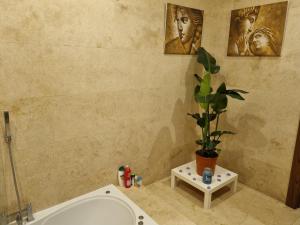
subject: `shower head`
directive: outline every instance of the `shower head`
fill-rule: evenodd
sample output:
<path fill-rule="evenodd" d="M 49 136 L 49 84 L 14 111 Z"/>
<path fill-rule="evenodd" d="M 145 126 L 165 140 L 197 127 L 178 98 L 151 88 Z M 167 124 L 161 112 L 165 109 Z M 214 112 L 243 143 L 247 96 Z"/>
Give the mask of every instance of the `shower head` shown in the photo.
<path fill-rule="evenodd" d="M 9 112 L 8 111 L 4 111 L 4 120 L 7 125 L 9 122 Z"/>

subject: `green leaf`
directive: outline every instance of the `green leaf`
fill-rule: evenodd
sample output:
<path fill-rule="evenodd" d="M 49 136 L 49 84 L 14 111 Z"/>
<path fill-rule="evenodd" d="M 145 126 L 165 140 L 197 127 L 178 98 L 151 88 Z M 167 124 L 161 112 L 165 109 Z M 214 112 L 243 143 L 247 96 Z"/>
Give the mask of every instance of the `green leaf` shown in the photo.
<path fill-rule="evenodd" d="M 197 96 L 200 95 L 200 86 L 198 85 L 197 84 L 194 90 L 194 93 L 195 101 L 198 102 L 197 100 Z"/>
<path fill-rule="evenodd" d="M 227 110 L 222 110 L 215 113 L 220 114 L 227 112 Z"/>
<path fill-rule="evenodd" d="M 197 120 L 202 117 L 200 115 L 199 113 L 190 114 L 189 112 L 187 115 L 191 116 L 192 117 Z"/>
<path fill-rule="evenodd" d="M 191 114 L 189 113 L 187 114 L 197 120 L 197 124 L 202 128 L 204 128 L 205 124 L 205 118 L 201 118 L 200 114 L 198 113 Z"/>
<path fill-rule="evenodd" d="M 200 83 L 204 80 L 197 74 L 194 74 L 195 77 L 199 82 Z"/>
<path fill-rule="evenodd" d="M 211 150 L 215 149 L 218 144 L 222 142 L 221 141 L 215 140 L 209 140 L 206 147 Z"/>
<path fill-rule="evenodd" d="M 218 113 L 227 107 L 228 100 L 226 94 L 221 94 L 217 93 L 212 101 L 211 104 L 213 110 Z"/>
<path fill-rule="evenodd" d="M 216 119 L 217 115 L 218 114 L 213 113 L 212 112 L 209 116 L 210 121 L 212 121 Z"/>
<path fill-rule="evenodd" d="M 214 137 L 216 136 L 220 136 L 222 133 L 222 131 L 213 131 L 210 135 Z"/>
<path fill-rule="evenodd" d="M 227 95 L 233 98 L 240 100 L 245 100 L 239 93 L 232 90 L 227 90 L 226 93 Z"/>
<path fill-rule="evenodd" d="M 210 135 L 214 137 L 217 136 L 221 136 L 225 134 L 232 134 L 230 135 L 236 134 L 234 132 L 230 131 L 213 131 Z"/>
<path fill-rule="evenodd" d="M 211 85 L 211 77 L 209 73 L 206 73 L 204 76 L 203 80 L 200 85 L 199 100 L 198 102 L 200 102 L 200 105 L 205 111 L 208 107 L 208 103 L 202 103 L 201 97 L 204 97 L 210 94 L 211 88 L 210 83 Z"/>
<path fill-rule="evenodd" d="M 232 89 L 232 91 L 233 91 L 244 94 L 248 94 L 249 92 L 243 90 L 237 89 Z"/>
<path fill-rule="evenodd" d="M 217 115 L 216 113 L 210 113 L 209 116 L 209 120 L 212 121 L 216 119 Z M 202 118 L 206 118 L 207 117 L 206 113 L 202 113 Z"/>
<path fill-rule="evenodd" d="M 203 140 L 199 139 L 200 140 L 196 140 L 196 144 L 203 146 Z"/>
<path fill-rule="evenodd" d="M 224 94 L 226 91 L 226 86 L 224 82 L 218 87 L 217 92 L 217 93 Z"/>
<path fill-rule="evenodd" d="M 219 72 L 220 70 L 220 66 L 216 64 L 216 60 L 211 54 L 207 52 L 204 48 L 200 47 L 197 52 L 198 58 L 197 56 L 197 61 L 204 66 L 205 70 L 210 73 L 215 74 Z"/>
<path fill-rule="evenodd" d="M 214 149 L 217 145 L 221 143 L 221 141 L 215 140 L 212 141 L 214 147 Z"/>
<path fill-rule="evenodd" d="M 202 128 L 206 127 L 205 126 L 205 118 L 200 118 L 197 120 L 197 124 Z"/>
<path fill-rule="evenodd" d="M 195 97 L 196 102 L 201 103 L 211 103 L 213 101 L 214 97 L 214 95 L 210 94 L 206 96 L 201 96 L 199 92 Z"/>

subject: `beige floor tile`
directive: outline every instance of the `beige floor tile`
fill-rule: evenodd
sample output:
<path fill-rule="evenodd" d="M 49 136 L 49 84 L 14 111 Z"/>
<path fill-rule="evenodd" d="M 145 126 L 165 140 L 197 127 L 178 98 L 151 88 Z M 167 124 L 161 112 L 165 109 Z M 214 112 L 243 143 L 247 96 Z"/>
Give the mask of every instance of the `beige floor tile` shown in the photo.
<path fill-rule="evenodd" d="M 265 224 L 250 216 L 248 216 L 244 222 L 240 224 L 243 225 L 265 225 Z"/>
<path fill-rule="evenodd" d="M 120 188 L 125 193 L 141 207 L 161 225 L 300 225 L 300 209 L 296 210 L 287 207 L 283 203 L 241 184 L 238 185 L 238 189 L 236 193 L 232 194 L 229 188 L 224 188 L 213 194 L 212 209 L 203 209 L 203 194 L 198 190 L 183 182 L 179 182 L 174 191 L 170 187 L 170 179 L 167 178 L 154 183 L 140 189 L 137 188 L 129 189 Z"/>
<path fill-rule="evenodd" d="M 298 219 L 297 220 L 293 225 L 300 225 L 300 218 Z"/>

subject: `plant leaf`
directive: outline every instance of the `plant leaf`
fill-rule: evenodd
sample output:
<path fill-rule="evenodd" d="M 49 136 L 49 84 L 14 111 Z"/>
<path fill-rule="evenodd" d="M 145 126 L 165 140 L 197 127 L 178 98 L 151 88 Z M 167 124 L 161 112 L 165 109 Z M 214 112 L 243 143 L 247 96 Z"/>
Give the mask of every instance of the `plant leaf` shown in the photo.
<path fill-rule="evenodd" d="M 237 89 L 232 89 L 232 91 L 233 91 L 244 94 L 248 94 L 249 92 L 243 90 Z"/>
<path fill-rule="evenodd" d="M 226 94 L 221 94 L 217 93 L 213 99 L 211 103 L 211 105 L 214 111 L 218 113 L 222 110 L 226 108 L 227 106 L 228 100 Z"/>
<path fill-rule="evenodd" d="M 197 120 L 202 117 L 200 115 L 199 113 L 190 114 L 189 112 L 187 115 L 191 116 L 192 117 Z"/>
<path fill-rule="evenodd" d="M 204 76 L 203 80 L 200 85 L 200 89 L 199 96 L 205 97 L 206 96 L 210 94 L 211 86 L 210 87 L 211 81 L 211 77 L 209 73 L 206 73 Z M 200 102 L 200 105 L 205 111 L 208 107 L 208 103 L 202 103 L 202 101 L 198 101 Z"/>
<path fill-rule="evenodd" d="M 225 134 L 229 134 L 234 135 L 235 133 L 231 131 L 213 131 L 210 135 L 214 137 L 217 136 L 221 136 Z"/>
<path fill-rule="evenodd" d="M 203 140 L 200 139 L 195 141 L 196 143 L 197 144 L 203 146 Z"/>
<path fill-rule="evenodd" d="M 204 66 L 205 70 L 210 73 L 215 74 L 219 72 L 220 70 L 220 66 L 216 64 L 216 59 L 205 50 L 204 48 L 200 47 L 197 52 L 198 58 L 197 56 L 197 61 Z"/>
<path fill-rule="evenodd" d="M 218 87 L 217 92 L 218 93 L 222 94 L 226 93 L 226 86 L 224 82 Z"/>
<path fill-rule="evenodd" d="M 197 124 L 202 128 L 206 127 L 205 126 L 205 118 L 200 118 L 197 120 Z"/>
<path fill-rule="evenodd" d="M 210 121 L 212 121 L 216 119 L 217 115 L 218 114 L 213 113 L 212 112 L 209 116 Z"/>
<path fill-rule="evenodd" d="M 197 74 L 194 74 L 195 77 L 199 82 L 200 83 L 204 80 Z"/>
<path fill-rule="evenodd" d="M 200 93 L 200 86 L 198 85 L 197 84 L 194 90 L 194 93 L 195 101 L 198 102 L 197 97 Z"/>
<path fill-rule="evenodd" d="M 196 102 L 201 103 L 212 103 L 212 102 L 214 98 L 214 94 L 210 94 L 206 96 L 202 96 L 198 93 L 195 97 Z"/>
<path fill-rule="evenodd" d="M 222 133 L 222 131 L 213 131 L 210 135 L 214 137 L 216 136 L 220 136 Z"/>
<path fill-rule="evenodd" d="M 227 90 L 226 93 L 227 95 L 233 98 L 240 100 L 245 100 L 239 93 L 232 90 Z"/>
<path fill-rule="evenodd" d="M 215 140 L 209 140 L 207 144 L 207 148 L 211 150 L 215 149 L 218 144 L 222 142 L 221 141 Z"/>
<path fill-rule="evenodd" d="M 210 113 L 209 116 L 209 120 L 212 121 L 216 119 L 217 115 L 216 113 Z M 207 114 L 206 116 L 206 113 L 202 113 L 202 118 L 206 118 Z"/>

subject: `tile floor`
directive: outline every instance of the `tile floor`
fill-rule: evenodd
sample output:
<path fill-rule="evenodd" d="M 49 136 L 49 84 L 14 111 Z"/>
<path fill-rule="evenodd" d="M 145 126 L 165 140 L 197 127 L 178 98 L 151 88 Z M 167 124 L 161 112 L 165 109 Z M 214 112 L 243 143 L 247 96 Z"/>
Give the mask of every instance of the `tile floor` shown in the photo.
<path fill-rule="evenodd" d="M 212 209 L 203 209 L 203 194 L 199 191 L 188 185 L 183 182 L 179 182 L 177 187 L 173 191 L 170 187 L 170 179 L 167 178 L 141 188 L 120 189 L 125 193 L 149 214 L 159 225 L 300 225 L 300 209 L 294 210 L 286 207 L 283 203 L 239 183 L 236 194 L 232 194 L 227 187 L 213 194 Z"/>

